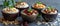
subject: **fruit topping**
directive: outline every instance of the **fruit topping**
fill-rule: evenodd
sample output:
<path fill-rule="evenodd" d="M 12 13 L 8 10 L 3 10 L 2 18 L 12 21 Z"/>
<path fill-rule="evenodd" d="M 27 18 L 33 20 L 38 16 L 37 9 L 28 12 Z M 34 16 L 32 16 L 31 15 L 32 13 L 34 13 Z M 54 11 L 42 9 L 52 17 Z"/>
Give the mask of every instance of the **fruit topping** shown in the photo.
<path fill-rule="evenodd" d="M 32 9 L 25 9 L 23 12 L 28 15 L 37 14 L 37 11 Z"/>
<path fill-rule="evenodd" d="M 48 6 L 48 8 L 44 10 L 44 13 L 52 14 L 53 13 L 57 13 L 57 10 L 54 8 L 50 6 L 49 8 Z"/>
<path fill-rule="evenodd" d="M 37 9 L 45 8 L 45 5 L 43 4 L 44 3 L 38 2 L 34 4 L 33 7 L 34 8 L 39 8 Z"/>

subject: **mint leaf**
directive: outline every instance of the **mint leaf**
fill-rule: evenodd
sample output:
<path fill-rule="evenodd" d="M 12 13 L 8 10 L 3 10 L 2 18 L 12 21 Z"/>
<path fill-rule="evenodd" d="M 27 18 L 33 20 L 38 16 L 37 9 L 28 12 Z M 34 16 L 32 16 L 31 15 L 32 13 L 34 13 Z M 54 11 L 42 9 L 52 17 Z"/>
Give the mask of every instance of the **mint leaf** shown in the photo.
<path fill-rule="evenodd" d="M 49 5 L 48 10 L 50 10 L 54 7 L 50 6 Z"/>
<path fill-rule="evenodd" d="M 31 12 L 32 10 L 33 9 L 28 9 L 28 12 Z"/>
<path fill-rule="evenodd" d="M 4 1 L 4 5 L 5 7 L 8 6 L 9 6 L 9 5 L 8 1 Z"/>
<path fill-rule="evenodd" d="M 14 5 L 15 5 L 15 1 L 13 0 L 11 0 L 13 4 Z"/>
<path fill-rule="evenodd" d="M 10 9 L 15 8 L 13 6 L 9 6 Z"/>
<path fill-rule="evenodd" d="M 42 2 L 37 2 L 38 4 L 42 4 Z"/>

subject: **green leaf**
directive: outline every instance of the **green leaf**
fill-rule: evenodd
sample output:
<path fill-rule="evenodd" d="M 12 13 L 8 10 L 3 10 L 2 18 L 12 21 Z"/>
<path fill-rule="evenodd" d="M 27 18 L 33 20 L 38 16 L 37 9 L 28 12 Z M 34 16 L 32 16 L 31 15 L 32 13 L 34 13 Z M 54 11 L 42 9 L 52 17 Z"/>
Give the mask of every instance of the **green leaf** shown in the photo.
<path fill-rule="evenodd" d="M 13 6 L 9 6 L 10 9 L 15 8 Z"/>
<path fill-rule="evenodd" d="M 28 9 L 28 12 L 31 12 L 32 10 L 33 9 Z"/>
<path fill-rule="evenodd" d="M 14 5 L 15 5 L 15 1 L 13 0 L 11 0 L 13 4 Z"/>
<path fill-rule="evenodd" d="M 50 6 L 49 5 L 48 10 L 50 10 L 54 7 Z"/>
<path fill-rule="evenodd" d="M 37 2 L 38 4 L 42 4 L 42 2 Z"/>
<path fill-rule="evenodd" d="M 9 5 L 7 1 L 4 1 L 4 4 L 2 5 L 7 6 Z"/>

